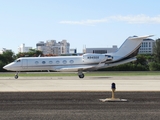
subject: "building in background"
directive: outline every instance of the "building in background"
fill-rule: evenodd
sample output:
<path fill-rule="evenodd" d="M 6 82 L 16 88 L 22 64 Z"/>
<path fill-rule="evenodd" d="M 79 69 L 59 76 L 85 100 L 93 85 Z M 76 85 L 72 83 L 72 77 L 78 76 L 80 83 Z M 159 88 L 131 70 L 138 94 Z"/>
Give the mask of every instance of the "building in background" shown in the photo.
<path fill-rule="evenodd" d="M 42 51 L 44 55 L 50 55 L 48 54 L 55 55 L 61 55 L 65 54 L 63 55 L 77 54 L 77 49 L 70 49 L 70 43 L 67 42 L 67 40 L 63 40 L 59 42 L 56 42 L 56 40 L 47 40 L 46 42 L 42 41 L 40 41 L 40 42 L 36 44 L 36 49 Z M 139 50 L 139 53 L 137 54 L 153 54 L 153 47 L 155 43 L 156 42 L 152 39 L 144 39 Z M 118 49 L 117 45 L 114 45 L 110 48 L 85 48 L 84 46 L 83 53 L 83 54 L 86 53 L 95 53 L 102 54 L 116 52 Z M 18 48 L 18 52 L 29 52 L 30 49 L 32 49 L 32 47 L 26 47 L 25 44 L 20 44 L 22 45 Z M 3 52 L 7 50 L 8 49 L 2 48 L 4 49 L 0 50 L 0 54 L 4 53 Z"/>
<path fill-rule="evenodd" d="M 70 45 L 66 40 L 62 40 L 62 41 L 57 43 L 56 40 L 47 40 L 46 43 L 42 41 L 41 41 L 38 43 L 36 45 L 37 50 L 38 50 L 42 51 L 44 55 L 52 54 L 53 55 L 70 54 L 69 53 Z"/>
<path fill-rule="evenodd" d="M 86 48 L 82 51 L 85 53 L 95 53 L 102 54 L 109 53 L 116 52 L 118 49 L 116 45 L 112 46 L 112 48 Z"/>
<path fill-rule="evenodd" d="M 0 54 L 2 54 L 7 51 L 12 51 L 12 50 L 4 48 L 0 49 Z"/>
<path fill-rule="evenodd" d="M 144 39 L 139 50 L 139 53 L 137 54 L 153 54 L 153 47 L 155 43 L 156 42 L 152 39 Z"/>
<path fill-rule="evenodd" d="M 70 49 L 70 52 L 68 53 L 72 54 L 76 54 L 77 53 L 77 49 L 76 48 L 74 49 Z"/>
<path fill-rule="evenodd" d="M 19 48 L 18 47 L 18 52 L 24 53 L 25 52 L 29 52 L 30 49 L 32 49 L 32 47 L 26 47 L 25 44 L 21 44 Z"/>
<path fill-rule="evenodd" d="M 155 42 L 153 39 L 144 39 L 139 50 L 138 54 L 153 54 L 153 49 Z M 102 54 L 116 52 L 118 49 L 116 45 L 115 45 L 113 46 L 111 47 L 113 48 L 86 48 L 82 51 L 85 53 L 97 53 Z"/>
<path fill-rule="evenodd" d="M 42 41 L 40 41 L 40 42 L 36 44 L 36 49 L 44 52 L 45 48 L 45 43 Z"/>

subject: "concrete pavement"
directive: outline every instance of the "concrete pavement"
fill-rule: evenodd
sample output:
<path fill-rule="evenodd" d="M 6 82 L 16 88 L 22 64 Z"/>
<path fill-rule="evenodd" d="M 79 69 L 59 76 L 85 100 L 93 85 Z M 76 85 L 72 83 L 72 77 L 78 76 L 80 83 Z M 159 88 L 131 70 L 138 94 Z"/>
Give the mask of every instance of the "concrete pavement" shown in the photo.
<path fill-rule="evenodd" d="M 74 91 L 80 91 L 78 92 L 85 91 L 111 91 L 111 83 L 116 83 L 116 91 L 160 91 L 160 76 L 113 76 L 103 77 L 105 76 L 85 77 L 84 79 L 80 79 L 77 77 L 23 77 L 19 76 L 19 79 L 14 79 L 14 77 L 0 77 L 0 92 L 41 92 L 39 91 L 48 92 L 55 92 Z"/>

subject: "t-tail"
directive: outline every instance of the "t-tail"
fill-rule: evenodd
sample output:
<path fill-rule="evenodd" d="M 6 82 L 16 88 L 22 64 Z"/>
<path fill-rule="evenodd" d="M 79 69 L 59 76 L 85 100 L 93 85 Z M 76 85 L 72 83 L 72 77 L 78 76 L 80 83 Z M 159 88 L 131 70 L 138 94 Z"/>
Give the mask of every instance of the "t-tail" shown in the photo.
<path fill-rule="evenodd" d="M 139 36 L 128 37 L 120 47 L 117 51 L 117 52 L 111 54 L 109 55 L 113 56 L 113 60 L 110 62 L 108 62 L 108 67 L 111 66 L 115 66 L 120 64 L 125 63 L 131 62 L 136 60 L 135 56 L 137 55 L 142 42 L 143 42 L 143 39 L 145 39 L 149 37 L 151 37 L 154 35 L 146 35 L 148 36 L 143 36 L 137 37 Z"/>

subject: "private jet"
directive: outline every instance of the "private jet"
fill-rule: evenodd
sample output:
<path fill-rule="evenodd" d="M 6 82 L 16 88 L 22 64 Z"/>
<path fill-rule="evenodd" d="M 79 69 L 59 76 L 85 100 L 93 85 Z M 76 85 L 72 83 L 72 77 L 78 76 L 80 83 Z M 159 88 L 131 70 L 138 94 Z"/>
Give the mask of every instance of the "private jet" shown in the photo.
<path fill-rule="evenodd" d="M 148 36 L 143 36 L 137 37 L 139 36 L 134 36 L 128 37 L 117 51 L 113 53 L 99 54 L 93 53 L 95 54 L 84 54 L 80 56 L 66 56 L 46 57 L 23 57 L 19 58 L 13 62 L 3 67 L 5 69 L 11 71 L 16 71 L 15 78 L 16 80 L 18 77 L 18 73 L 21 71 L 40 71 L 44 70 L 51 71 L 63 71 L 78 72 L 79 79 L 80 78 L 84 78 L 84 71 L 91 71 L 105 68 L 115 66 L 126 63 L 131 62 L 136 60 L 136 56 L 143 40 L 149 37 L 151 37 L 154 35 L 146 35 Z"/>

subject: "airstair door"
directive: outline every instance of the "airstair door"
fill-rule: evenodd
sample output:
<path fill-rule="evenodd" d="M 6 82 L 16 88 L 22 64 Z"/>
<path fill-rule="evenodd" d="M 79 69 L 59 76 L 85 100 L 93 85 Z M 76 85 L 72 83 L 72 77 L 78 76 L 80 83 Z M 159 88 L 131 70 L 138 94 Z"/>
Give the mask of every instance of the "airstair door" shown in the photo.
<path fill-rule="evenodd" d="M 27 69 L 28 67 L 28 60 L 23 59 L 22 63 L 22 67 L 23 69 Z"/>

